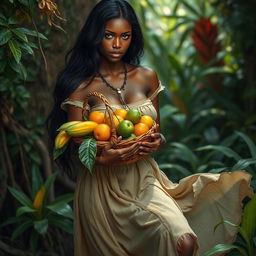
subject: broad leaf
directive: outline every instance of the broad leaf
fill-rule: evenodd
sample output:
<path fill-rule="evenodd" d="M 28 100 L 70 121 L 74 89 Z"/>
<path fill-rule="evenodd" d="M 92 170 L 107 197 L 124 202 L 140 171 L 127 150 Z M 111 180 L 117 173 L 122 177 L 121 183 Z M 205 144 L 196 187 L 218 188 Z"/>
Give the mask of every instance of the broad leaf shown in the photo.
<path fill-rule="evenodd" d="M 242 138 L 243 138 L 243 139 L 246 143 L 248 146 L 250 150 L 251 155 L 255 160 L 256 158 L 256 146 L 254 142 L 250 139 L 250 137 L 245 134 L 241 132 L 236 132 L 236 134 Z"/>
<path fill-rule="evenodd" d="M 212 150 L 223 153 L 225 155 L 228 157 L 231 157 L 238 161 L 242 158 L 236 153 L 236 152 L 229 148 L 224 146 L 212 145 L 208 145 L 206 146 L 200 147 L 196 149 L 197 151 Z"/>
<path fill-rule="evenodd" d="M 31 199 L 28 198 L 24 193 L 13 188 L 8 186 L 8 189 L 11 194 L 19 201 L 22 205 L 27 206 L 31 208 L 32 208 L 32 203 Z"/>
<path fill-rule="evenodd" d="M 41 33 L 37 33 L 36 31 L 25 28 L 19 28 L 19 32 L 20 31 L 26 34 L 31 36 L 35 36 L 45 40 L 47 40 L 47 38 Z"/>
<path fill-rule="evenodd" d="M 232 168 L 232 170 L 242 170 L 249 166 L 249 165 L 256 164 L 256 160 L 255 158 L 251 158 L 249 159 L 242 159 L 237 162 Z"/>
<path fill-rule="evenodd" d="M 16 212 L 16 216 L 18 216 L 18 217 L 22 215 L 22 214 L 35 212 L 35 209 L 32 208 L 27 206 L 21 206 L 23 207 L 19 207 Z"/>
<path fill-rule="evenodd" d="M 215 255 L 217 253 L 226 251 L 232 249 L 236 249 L 240 247 L 234 245 L 220 244 L 219 244 L 215 246 L 210 250 L 204 254 L 204 256 L 208 256 Z"/>
<path fill-rule="evenodd" d="M 19 63 L 21 58 L 21 50 L 17 41 L 12 39 L 8 41 L 8 44 L 11 51 L 17 63 Z"/>
<path fill-rule="evenodd" d="M 39 234 L 43 234 L 42 235 L 47 233 L 48 227 L 48 219 L 44 219 L 39 221 L 34 221 L 34 228 Z"/>
<path fill-rule="evenodd" d="M 22 41 L 27 42 L 28 42 L 27 36 L 26 36 L 24 32 L 20 31 L 20 29 L 19 28 L 15 28 L 11 30 L 15 35 L 16 37 Z"/>
<path fill-rule="evenodd" d="M 67 193 L 69 194 L 65 194 L 58 197 L 51 203 L 54 204 L 58 203 L 63 202 L 67 203 L 73 200 L 74 198 L 74 194 L 72 193 Z"/>
<path fill-rule="evenodd" d="M 96 141 L 93 137 L 89 137 L 84 140 L 79 147 L 79 157 L 84 166 L 88 169 L 91 174 L 94 165 L 97 152 L 97 145 Z"/>
<path fill-rule="evenodd" d="M 72 209 L 69 204 L 63 202 L 59 202 L 59 203 L 52 204 L 47 206 L 46 208 L 47 208 L 56 213 L 65 217 L 67 217 L 73 219 L 73 216 Z"/>
<path fill-rule="evenodd" d="M 5 44 L 11 39 L 12 35 L 12 34 L 10 30 L 6 28 L 7 29 L 1 29 L 0 32 L 0 46 Z"/>
<path fill-rule="evenodd" d="M 241 227 L 246 233 L 250 241 L 251 239 L 251 242 L 256 233 L 256 195 L 254 195 L 251 200 L 247 203 L 244 209 L 242 218 Z"/>
<path fill-rule="evenodd" d="M 59 216 L 49 216 L 49 224 L 54 225 L 57 227 L 70 234 L 73 234 L 73 222 L 68 219 L 59 218 L 61 217 Z"/>

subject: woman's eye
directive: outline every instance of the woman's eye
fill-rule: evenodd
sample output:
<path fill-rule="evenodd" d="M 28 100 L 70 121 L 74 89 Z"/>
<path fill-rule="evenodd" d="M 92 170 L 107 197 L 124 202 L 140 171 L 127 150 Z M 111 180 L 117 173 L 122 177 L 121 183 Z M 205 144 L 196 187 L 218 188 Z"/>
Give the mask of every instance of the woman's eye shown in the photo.
<path fill-rule="evenodd" d="M 126 34 L 125 34 L 121 36 L 123 37 L 122 38 L 125 40 L 129 39 L 130 35 Z"/>
<path fill-rule="evenodd" d="M 114 36 L 112 34 L 106 33 L 105 32 L 105 37 L 106 39 L 110 39 Z"/>

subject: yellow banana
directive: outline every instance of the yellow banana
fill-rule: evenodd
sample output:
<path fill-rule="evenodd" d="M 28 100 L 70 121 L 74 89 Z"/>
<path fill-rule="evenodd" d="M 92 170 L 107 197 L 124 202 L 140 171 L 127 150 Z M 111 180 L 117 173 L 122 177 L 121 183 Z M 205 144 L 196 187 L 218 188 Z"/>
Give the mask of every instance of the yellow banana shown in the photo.
<path fill-rule="evenodd" d="M 64 147 L 68 142 L 70 138 L 70 136 L 65 132 L 67 131 L 60 131 L 56 137 L 55 140 L 55 149 L 58 149 Z"/>
<path fill-rule="evenodd" d="M 91 121 L 82 121 L 78 123 L 68 127 L 67 129 L 66 127 L 66 133 L 71 136 L 76 137 L 81 137 L 89 134 L 93 132 L 94 128 L 98 125 L 98 123 Z"/>
<path fill-rule="evenodd" d="M 70 126 L 76 124 L 80 122 L 83 122 L 81 121 L 69 121 L 71 122 L 67 122 L 63 124 L 59 127 L 57 131 L 65 130 Z"/>

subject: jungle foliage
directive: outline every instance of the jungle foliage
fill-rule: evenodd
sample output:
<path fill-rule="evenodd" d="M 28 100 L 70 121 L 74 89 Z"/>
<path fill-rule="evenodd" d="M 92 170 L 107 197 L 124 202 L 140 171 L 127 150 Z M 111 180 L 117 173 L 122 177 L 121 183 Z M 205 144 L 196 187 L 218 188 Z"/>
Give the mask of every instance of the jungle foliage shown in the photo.
<path fill-rule="evenodd" d="M 256 59 L 256 6 L 253 0 L 246 1 L 232 0 L 211 1 L 195 0 L 131 0 L 141 21 L 145 37 L 145 54 L 144 63 L 156 70 L 160 79 L 167 88 L 160 95 L 160 104 L 161 130 L 167 140 L 167 145 L 160 152 L 153 155 L 161 168 L 173 182 L 188 175 L 200 172 L 211 172 L 215 173 L 243 169 L 253 174 L 252 185 L 256 189 L 255 171 L 256 163 L 255 109 L 256 83 L 255 63 Z M 71 244 L 72 237 L 66 234 L 72 232 L 72 210 L 69 204 L 73 197 L 67 190 L 67 186 L 72 187 L 74 183 L 65 181 L 66 187 L 56 185 L 55 178 L 61 182 L 61 176 L 56 174 L 47 148 L 46 131 L 44 124 L 47 113 L 41 113 L 34 119 L 29 119 L 31 100 L 35 89 L 31 86 L 47 63 L 44 48 L 52 49 L 47 39 L 52 32 L 48 25 L 62 33 L 62 17 L 55 2 L 51 0 L 6 0 L 1 4 L 0 17 L 0 143 L 1 147 L 0 162 L 0 247 L 1 255 L 35 255 L 35 251 L 49 255 L 71 255 L 63 249 Z M 255 199 L 246 206 L 241 226 L 237 227 L 241 231 L 233 248 L 241 247 L 239 251 L 231 251 L 228 255 L 250 255 L 255 252 Z M 71 1 L 63 0 L 64 6 L 70 11 L 72 5 Z M 228 249 L 223 245 L 218 245 L 214 252 Z"/>

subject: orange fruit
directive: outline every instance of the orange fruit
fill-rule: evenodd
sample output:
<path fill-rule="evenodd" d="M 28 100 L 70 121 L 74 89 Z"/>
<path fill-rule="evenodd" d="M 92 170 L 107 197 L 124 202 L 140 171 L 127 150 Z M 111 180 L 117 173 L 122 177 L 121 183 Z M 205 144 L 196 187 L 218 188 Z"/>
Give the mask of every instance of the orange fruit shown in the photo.
<path fill-rule="evenodd" d="M 140 120 L 140 123 L 145 123 L 150 129 L 152 126 L 154 121 L 151 116 L 147 115 L 143 115 Z"/>
<path fill-rule="evenodd" d="M 125 119 L 127 112 L 125 109 L 117 109 L 113 112 L 117 115 L 120 116 L 124 119 Z"/>
<path fill-rule="evenodd" d="M 115 116 L 114 114 L 113 118 L 115 127 L 117 127 L 122 120 L 124 120 L 121 116 L 117 115 Z M 109 116 L 107 116 L 105 122 L 107 124 L 111 127 L 111 124 Z"/>
<path fill-rule="evenodd" d="M 102 141 L 106 141 L 110 139 L 111 135 L 111 131 L 110 126 L 104 123 L 97 125 L 94 129 L 93 133 L 95 138 L 96 138 L 96 140 Z"/>
<path fill-rule="evenodd" d="M 144 123 L 138 123 L 134 125 L 134 131 L 133 133 L 137 136 L 139 136 L 149 131 L 149 129 L 148 125 L 147 125 Z"/>
<path fill-rule="evenodd" d="M 89 115 L 89 121 L 93 121 L 99 124 L 104 122 L 105 114 L 103 112 L 99 111 L 92 111 Z"/>

